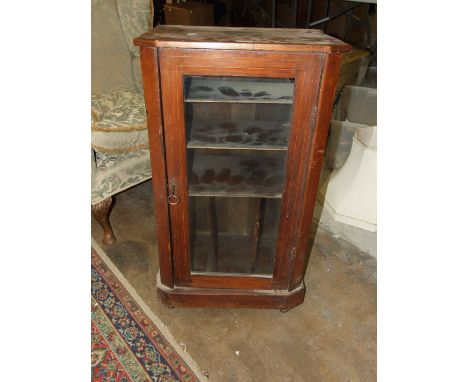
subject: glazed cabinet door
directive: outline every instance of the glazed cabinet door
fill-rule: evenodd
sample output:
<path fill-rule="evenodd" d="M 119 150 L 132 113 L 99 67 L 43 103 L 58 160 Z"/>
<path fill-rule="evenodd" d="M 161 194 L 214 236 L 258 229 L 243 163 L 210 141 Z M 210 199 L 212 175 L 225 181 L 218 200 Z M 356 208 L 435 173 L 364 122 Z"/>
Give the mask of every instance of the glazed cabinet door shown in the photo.
<path fill-rule="evenodd" d="M 303 200 L 313 148 L 311 144 L 314 132 L 323 59 L 323 54 L 260 52 L 161 48 L 159 52 L 160 73 L 166 156 L 167 186 L 174 281 L 176 285 L 196 287 L 272 289 L 288 287 L 297 244 L 297 228 L 302 217 L 302 211 L 297 211 L 298 201 Z"/>

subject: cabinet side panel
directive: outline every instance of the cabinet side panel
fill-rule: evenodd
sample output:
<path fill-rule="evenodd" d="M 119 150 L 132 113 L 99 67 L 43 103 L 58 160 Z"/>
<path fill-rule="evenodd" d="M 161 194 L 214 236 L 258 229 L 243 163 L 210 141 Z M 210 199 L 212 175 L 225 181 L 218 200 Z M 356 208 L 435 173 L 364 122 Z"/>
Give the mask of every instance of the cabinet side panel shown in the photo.
<path fill-rule="evenodd" d="M 147 126 L 150 148 L 150 154 L 152 170 L 152 181 L 156 214 L 156 230 L 158 245 L 161 282 L 168 287 L 172 288 L 174 284 L 173 277 L 172 263 L 167 196 L 167 180 L 165 162 L 165 153 L 163 124 L 161 110 L 160 85 L 158 59 L 158 53 L 156 48 L 141 48 L 141 58 L 142 74 L 147 116 Z"/>
<path fill-rule="evenodd" d="M 296 107 L 294 111 L 288 163 L 285 198 L 285 202 L 282 207 L 281 218 L 282 224 L 281 237 L 278 244 L 279 252 L 287 255 L 278 257 L 275 267 L 275 279 L 279 282 L 275 287 L 279 289 L 285 289 L 289 288 L 297 251 L 298 227 L 304 213 L 304 203 L 303 199 L 306 180 L 308 162 L 312 146 L 311 142 L 315 133 L 315 127 L 314 122 L 318 103 L 321 74 L 323 70 L 324 54 L 319 54 L 310 57 L 306 65 L 298 73 L 296 87 L 295 103 Z"/>
<path fill-rule="evenodd" d="M 339 74 L 340 69 L 341 55 L 326 55 L 320 88 L 317 114 L 313 123 L 315 124 L 315 130 L 312 142 L 312 148 L 310 156 L 307 161 L 308 165 L 306 179 L 306 185 L 300 208 L 303 212 L 299 222 L 297 234 L 296 254 L 293 266 L 293 270 L 289 289 L 292 290 L 301 284 L 307 265 L 307 243 L 310 231 L 318 186 L 328 133 L 333 104 L 335 89 Z"/>

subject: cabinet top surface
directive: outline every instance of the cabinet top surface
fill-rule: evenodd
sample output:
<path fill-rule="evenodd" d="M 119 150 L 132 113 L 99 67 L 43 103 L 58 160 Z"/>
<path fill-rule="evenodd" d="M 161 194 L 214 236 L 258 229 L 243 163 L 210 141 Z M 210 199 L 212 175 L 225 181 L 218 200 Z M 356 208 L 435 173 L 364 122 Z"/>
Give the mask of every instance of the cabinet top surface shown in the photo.
<path fill-rule="evenodd" d="M 227 27 L 160 25 L 134 39 L 134 44 L 140 46 L 182 48 L 215 49 L 232 49 L 255 50 L 320 52 L 331 53 L 340 53 L 350 50 L 351 46 L 333 37 L 324 34 L 321 30 L 313 29 L 259 28 Z"/>

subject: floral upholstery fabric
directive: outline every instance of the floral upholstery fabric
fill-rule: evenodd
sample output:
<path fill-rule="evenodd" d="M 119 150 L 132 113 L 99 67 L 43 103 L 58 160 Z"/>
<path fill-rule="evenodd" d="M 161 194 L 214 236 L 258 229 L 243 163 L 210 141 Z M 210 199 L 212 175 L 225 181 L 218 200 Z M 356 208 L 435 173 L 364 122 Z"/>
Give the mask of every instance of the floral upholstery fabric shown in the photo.
<path fill-rule="evenodd" d="M 138 150 L 138 151 L 121 154 L 106 154 L 95 152 L 95 162 L 97 168 L 111 168 L 119 165 L 121 161 L 133 158 L 140 156 L 143 150 Z"/>
<path fill-rule="evenodd" d="M 116 0 L 117 8 L 122 26 L 126 42 L 131 54 L 132 66 L 133 74 L 137 90 L 142 94 L 141 77 L 141 72 L 139 56 L 139 47 L 133 45 L 133 39 L 139 36 L 152 28 L 153 18 L 153 4 L 152 0 Z"/>
<path fill-rule="evenodd" d="M 152 28 L 153 12 L 152 0 L 92 0 L 92 30 L 93 40 L 92 81 L 91 136 L 91 158 L 92 180 L 91 201 L 93 205 L 109 197 L 151 178 L 152 177 L 146 125 L 146 113 L 142 87 L 139 48 L 133 45 L 133 39 Z"/>
<path fill-rule="evenodd" d="M 152 177 L 149 150 L 147 149 L 135 153 L 123 154 L 119 155 L 113 154 L 109 155 L 96 153 L 96 160 L 92 167 L 92 179 L 91 204 L 96 204 L 109 197 L 115 194 L 147 180 Z"/>
<path fill-rule="evenodd" d="M 143 95 L 132 92 L 119 90 L 104 92 L 96 92 L 92 94 L 91 104 L 92 116 L 92 138 L 91 142 L 94 150 L 100 153 L 115 154 L 120 154 L 137 151 L 143 148 L 148 148 L 148 138 L 146 124 L 146 111 Z"/>

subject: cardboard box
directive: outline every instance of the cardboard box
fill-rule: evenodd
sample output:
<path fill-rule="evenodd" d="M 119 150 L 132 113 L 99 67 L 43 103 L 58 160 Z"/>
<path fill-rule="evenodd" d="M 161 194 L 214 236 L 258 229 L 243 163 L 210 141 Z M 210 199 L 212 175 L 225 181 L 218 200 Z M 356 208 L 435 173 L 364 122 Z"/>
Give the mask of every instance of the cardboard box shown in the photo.
<path fill-rule="evenodd" d="M 188 3 L 174 4 L 165 4 L 164 6 L 165 20 L 167 25 L 179 25 L 210 26 L 214 25 L 214 10 L 212 4 L 208 4 L 193 2 Z"/>

